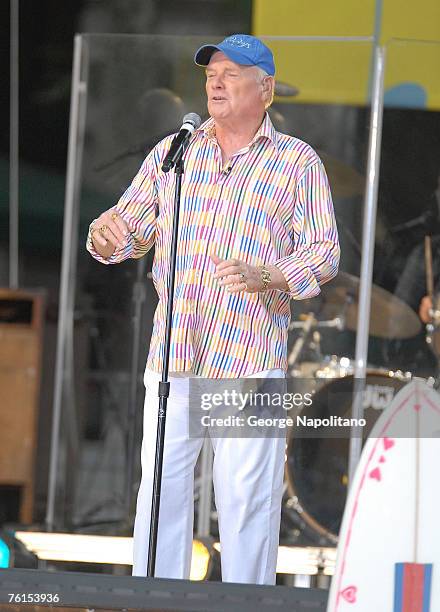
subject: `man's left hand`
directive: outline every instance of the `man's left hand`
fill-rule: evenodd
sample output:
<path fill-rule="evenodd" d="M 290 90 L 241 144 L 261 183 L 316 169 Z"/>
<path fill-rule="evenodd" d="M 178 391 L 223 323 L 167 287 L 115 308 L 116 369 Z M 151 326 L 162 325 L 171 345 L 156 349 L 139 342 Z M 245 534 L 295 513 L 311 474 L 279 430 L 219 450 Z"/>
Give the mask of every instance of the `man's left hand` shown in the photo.
<path fill-rule="evenodd" d="M 252 266 L 242 261 L 235 259 L 223 260 L 215 255 L 210 255 L 211 259 L 216 266 L 216 271 L 213 277 L 217 278 L 220 285 L 225 287 L 226 290 L 231 293 L 245 292 L 252 293 L 259 292 L 264 290 L 264 285 L 261 278 L 261 270 L 256 266 Z"/>

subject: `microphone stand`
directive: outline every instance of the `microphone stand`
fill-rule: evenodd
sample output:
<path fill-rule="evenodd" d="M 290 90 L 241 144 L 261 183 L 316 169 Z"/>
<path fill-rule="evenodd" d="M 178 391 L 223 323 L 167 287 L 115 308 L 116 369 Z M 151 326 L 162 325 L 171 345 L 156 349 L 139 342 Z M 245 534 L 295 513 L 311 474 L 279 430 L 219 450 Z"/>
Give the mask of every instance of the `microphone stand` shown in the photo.
<path fill-rule="evenodd" d="M 166 419 L 167 401 L 170 390 L 170 383 L 168 379 L 172 321 L 176 262 L 178 230 L 182 176 L 184 172 L 183 154 L 188 144 L 188 140 L 182 147 L 179 155 L 175 161 L 175 189 L 172 238 L 171 253 L 168 278 L 168 295 L 164 350 L 163 361 L 162 378 L 158 385 L 158 394 L 159 400 L 156 445 L 150 523 L 148 558 L 147 569 L 147 577 L 154 577 L 156 556 L 161 487 Z"/>

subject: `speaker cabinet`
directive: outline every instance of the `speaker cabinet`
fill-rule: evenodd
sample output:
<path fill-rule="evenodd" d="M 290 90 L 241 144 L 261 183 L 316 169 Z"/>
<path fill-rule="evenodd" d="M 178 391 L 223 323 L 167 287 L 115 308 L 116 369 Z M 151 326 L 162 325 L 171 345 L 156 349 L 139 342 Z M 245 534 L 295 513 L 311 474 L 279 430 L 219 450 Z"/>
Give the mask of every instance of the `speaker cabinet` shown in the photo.
<path fill-rule="evenodd" d="M 0 498 L 4 497 L 8 491 L 19 489 L 19 511 L 18 520 L 22 523 L 31 523 L 33 519 L 34 489 L 34 470 L 37 439 L 39 395 L 40 389 L 44 294 L 42 291 L 32 291 L 0 289 Z"/>

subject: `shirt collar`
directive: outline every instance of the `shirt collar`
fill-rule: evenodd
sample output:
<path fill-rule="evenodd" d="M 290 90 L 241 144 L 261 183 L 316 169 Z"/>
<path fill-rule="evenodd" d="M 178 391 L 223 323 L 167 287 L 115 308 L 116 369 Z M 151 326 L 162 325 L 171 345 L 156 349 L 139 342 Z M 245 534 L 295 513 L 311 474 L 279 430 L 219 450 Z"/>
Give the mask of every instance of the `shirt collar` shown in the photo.
<path fill-rule="evenodd" d="M 277 152 L 278 150 L 278 142 L 277 133 L 270 118 L 268 113 L 266 112 L 262 123 L 260 127 L 252 140 L 249 144 L 249 146 L 262 139 L 268 139 L 273 145 Z M 203 123 L 197 131 L 205 137 L 212 140 L 216 141 L 215 124 L 215 120 L 211 117 Z"/>

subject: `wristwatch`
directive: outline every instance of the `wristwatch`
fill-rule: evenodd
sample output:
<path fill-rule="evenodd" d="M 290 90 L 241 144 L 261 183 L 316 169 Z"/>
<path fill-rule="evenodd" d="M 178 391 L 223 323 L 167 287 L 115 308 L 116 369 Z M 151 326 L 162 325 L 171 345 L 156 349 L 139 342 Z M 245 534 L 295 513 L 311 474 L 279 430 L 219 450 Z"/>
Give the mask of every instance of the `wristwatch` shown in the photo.
<path fill-rule="evenodd" d="M 260 267 L 260 270 L 261 280 L 263 284 L 263 291 L 266 291 L 271 281 L 271 277 L 270 273 L 267 268 L 264 265 Z"/>

